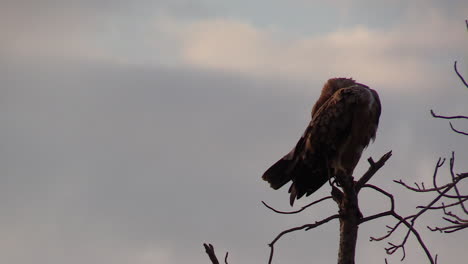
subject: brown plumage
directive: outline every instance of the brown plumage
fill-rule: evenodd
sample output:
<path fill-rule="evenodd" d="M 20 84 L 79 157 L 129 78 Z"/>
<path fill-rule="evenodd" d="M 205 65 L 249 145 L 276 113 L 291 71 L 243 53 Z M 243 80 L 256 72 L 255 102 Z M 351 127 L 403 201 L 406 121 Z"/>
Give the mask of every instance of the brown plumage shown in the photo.
<path fill-rule="evenodd" d="M 294 201 L 305 195 L 308 196 L 317 190 L 339 171 L 347 175 L 351 176 L 361 156 L 363 149 L 375 138 L 381 111 L 380 101 L 377 93 L 368 87 L 351 79 L 343 78 L 335 78 L 327 81 L 323 87 L 321 95 L 312 109 L 312 119 L 295 148 L 267 170 L 262 177 L 266 181 L 268 181 L 273 189 L 278 189 L 288 182 L 292 181 L 289 191 L 290 195 L 290 204 L 293 205 Z"/>

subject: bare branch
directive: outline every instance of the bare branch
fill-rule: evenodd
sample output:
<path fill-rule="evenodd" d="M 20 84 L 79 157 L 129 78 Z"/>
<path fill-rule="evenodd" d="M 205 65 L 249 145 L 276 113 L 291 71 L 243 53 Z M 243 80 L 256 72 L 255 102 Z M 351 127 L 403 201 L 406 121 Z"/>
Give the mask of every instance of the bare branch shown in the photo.
<path fill-rule="evenodd" d="M 395 206 L 394 199 L 393 195 L 387 192 L 381 188 L 374 185 L 368 184 L 367 184 L 362 187 L 364 187 L 373 189 L 382 194 L 386 196 L 390 199 L 391 205 L 391 206 L 390 210 L 394 210 Z"/>
<path fill-rule="evenodd" d="M 438 170 L 444 163 L 445 159 L 439 159 L 435 167 L 432 179 L 433 183 L 433 187 L 431 188 L 420 187 L 416 183 L 416 188 L 409 186 L 402 181 L 394 181 L 412 191 L 429 193 L 434 192 L 438 194 L 431 202 L 424 206 L 420 206 L 416 207 L 421 210 L 411 219 L 411 225 L 413 225 L 417 218 L 429 210 L 438 210 L 442 209 L 445 215 L 442 219 L 449 223 L 449 225 L 441 227 L 433 227 L 427 226 L 428 229 L 432 231 L 438 231 L 444 233 L 453 233 L 468 227 L 468 219 L 464 219 L 451 211 L 446 210 L 455 206 L 459 206 L 466 215 L 468 215 L 468 211 L 464 204 L 465 201 L 468 201 L 468 195 L 462 195 L 458 185 L 463 179 L 468 178 L 468 173 L 455 174 L 454 170 L 455 158 L 454 152 L 452 152 L 449 165 L 450 178 L 451 182 L 442 186 L 437 186 L 437 180 Z M 453 199 L 456 201 L 446 204 L 443 201 L 440 206 L 435 206 L 436 203 L 443 198 L 451 200 Z M 455 195 L 448 194 L 450 190 L 454 190 Z"/>
<path fill-rule="evenodd" d="M 454 128 L 451 122 L 449 122 L 449 124 L 452 130 L 457 133 L 460 134 L 468 136 L 468 133 L 466 132 L 461 131 Z M 467 116 L 466 118 L 468 118 Z"/>
<path fill-rule="evenodd" d="M 458 182 L 462 180 L 467 177 L 463 174 L 455 176 L 455 173 L 453 171 L 454 161 L 455 159 L 453 151 L 452 156 L 450 160 L 450 171 L 452 178 L 452 182 L 441 186 L 437 186 L 437 177 L 439 168 L 442 167 L 445 162 L 445 157 L 444 159 L 440 158 L 439 159 L 435 167 L 433 175 L 433 188 L 422 188 L 418 186 L 415 182 L 416 188 L 410 186 L 406 184 L 401 180 L 395 180 L 393 181 L 403 186 L 407 189 L 416 192 L 431 192 L 435 191 L 442 195 L 443 197 L 453 199 L 463 199 L 468 197 L 468 196 L 464 196 L 459 194 L 458 189 L 456 189 L 457 195 L 450 195 L 446 193 L 452 188 L 456 188 Z M 422 209 L 426 207 L 421 206 Z"/>
<path fill-rule="evenodd" d="M 406 226 L 408 228 L 408 232 L 407 234 L 400 245 L 394 249 L 397 250 L 399 246 L 400 247 L 404 250 L 404 246 L 406 243 L 409 233 L 410 232 L 414 233 L 413 234 L 417 239 L 420 245 L 423 249 L 430 262 L 430 263 L 434 264 L 435 262 L 430 252 L 426 246 L 418 232 L 414 227 L 414 222 L 418 215 L 414 215 L 416 216 L 410 221 L 413 223 L 409 224 L 406 220 L 406 219 L 402 217 L 394 212 L 393 216 Z M 386 250 L 392 250 L 393 247 L 391 247 Z M 403 255 L 402 261 L 403 260 L 405 256 Z"/>
<path fill-rule="evenodd" d="M 419 188 L 419 187 L 416 182 L 415 184 L 417 187 L 415 188 L 410 186 L 405 183 L 400 179 L 401 180 L 394 180 L 394 182 L 403 186 L 409 190 L 416 192 L 427 192 L 440 191 L 448 187 L 450 187 L 454 184 L 453 183 L 449 183 L 442 186 L 440 186 L 432 188 Z M 455 198 L 455 196 L 451 197 L 454 198 Z"/>
<path fill-rule="evenodd" d="M 437 210 L 451 207 L 462 204 L 466 201 L 468 201 L 468 197 L 466 197 L 457 202 L 451 203 L 453 204 L 448 204 L 446 205 L 442 203 L 442 205 L 440 206 L 433 206 L 429 207 L 423 206 L 417 206 L 416 208 L 420 209 L 422 208 L 426 208 L 430 210 Z"/>
<path fill-rule="evenodd" d="M 436 115 L 432 109 L 430 111 L 432 116 L 435 118 L 448 119 L 468 119 L 468 116 L 461 115 L 453 116 L 446 116 Z M 457 75 L 466 88 L 468 88 L 468 84 L 458 70 L 457 65 L 457 61 L 455 61 L 454 64 L 454 70 Z M 463 135 L 468 136 L 468 132 L 466 132 L 455 129 L 451 122 L 449 123 L 452 130 L 453 131 L 456 133 Z"/>
<path fill-rule="evenodd" d="M 211 244 L 207 244 L 205 243 L 203 244 L 206 252 L 210 259 L 212 263 L 213 264 L 219 264 L 219 262 L 216 256 L 213 245 Z M 227 260 L 228 256 L 228 252 L 227 251 L 225 255 L 224 262 L 226 264 L 228 264 Z"/>
<path fill-rule="evenodd" d="M 304 210 L 313 205 L 321 202 L 325 200 L 330 199 L 333 197 L 331 196 L 327 196 L 320 199 L 302 207 L 301 209 L 294 211 L 281 211 L 274 208 L 268 205 L 266 202 L 262 201 L 263 205 L 276 213 L 281 214 L 296 214 L 303 211 Z"/>
<path fill-rule="evenodd" d="M 468 219 L 463 219 L 459 217 L 453 213 L 449 211 L 446 211 L 446 208 L 443 208 L 444 214 L 448 216 L 452 217 L 457 220 L 458 223 L 468 223 Z"/>
<path fill-rule="evenodd" d="M 468 88 L 468 84 L 464 79 L 462 75 L 458 72 L 457 65 L 457 61 L 455 61 L 454 64 L 454 69 L 456 73 L 464 85 Z M 466 20 L 467 22 L 467 27 L 468 25 L 468 20 Z"/>
<path fill-rule="evenodd" d="M 385 165 L 385 163 L 392 155 L 392 151 L 389 151 L 380 158 L 379 161 L 375 162 L 371 158 L 367 159 L 370 164 L 370 166 L 367 172 L 359 179 L 355 185 L 356 192 L 358 193 L 359 191 L 372 177 L 381 167 Z"/>
<path fill-rule="evenodd" d="M 316 222 L 313 224 L 308 224 L 301 226 L 285 230 L 278 234 L 272 242 L 268 244 L 270 248 L 270 254 L 268 263 L 271 264 L 272 262 L 273 257 L 274 253 L 274 246 L 277 241 L 285 234 L 300 230 L 304 230 L 307 231 L 314 228 L 326 223 L 334 219 L 340 218 L 338 214 L 335 214 L 324 219 Z"/>
<path fill-rule="evenodd" d="M 390 255 L 401 249 L 403 253 L 402 260 L 404 259 L 406 255 L 405 246 L 410 232 L 414 235 L 423 249 L 431 264 L 432 263 L 436 263 L 430 252 L 416 229 L 414 227 L 414 222 L 418 216 L 417 214 L 405 217 L 403 217 L 395 212 L 394 200 L 393 195 L 376 186 L 367 184 L 362 187 L 371 188 L 382 194 L 386 196 L 390 199 L 391 205 L 391 209 L 385 212 L 361 219 L 361 223 L 376 219 L 380 217 L 388 216 L 391 215 L 399 221 L 392 227 L 388 226 L 389 230 L 386 235 L 378 238 L 372 237 L 369 239 L 372 241 L 380 241 L 387 238 L 392 235 L 395 230 L 403 223 L 408 229 L 407 233 L 400 244 L 394 244 L 389 242 L 390 247 L 386 248 L 386 252 Z M 411 223 L 407 222 L 410 218 Z"/>
<path fill-rule="evenodd" d="M 452 156 L 450 160 L 450 173 L 452 181 L 454 185 L 454 187 L 453 185 L 456 195 L 456 197 L 460 203 L 460 206 L 467 215 L 468 213 L 468 212 L 464 205 L 464 204 L 462 201 L 462 196 L 459 191 L 457 186 L 457 182 L 461 179 L 457 179 L 457 178 L 455 175 L 454 171 L 455 155 L 453 151 L 452 152 Z"/>
<path fill-rule="evenodd" d="M 430 112 L 431 114 L 434 118 L 447 119 L 468 119 L 468 116 L 459 115 L 455 116 L 444 116 L 435 114 L 435 113 L 431 108 Z"/>
<path fill-rule="evenodd" d="M 203 244 L 206 252 L 210 259 L 212 263 L 213 264 L 219 264 L 219 262 L 216 256 L 213 245 L 211 244 L 207 244 L 205 243 Z"/>
<path fill-rule="evenodd" d="M 457 215 L 451 212 L 446 210 L 447 206 L 444 206 L 444 203 L 441 207 L 444 213 L 447 217 L 443 217 L 443 219 L 452 224 L 454 224 L 444 227 L 434 227 L 434 228 L 427 226 L 428 229 L 432 231 L 438 231 L 444 233 L 453 233 L 468 227 L 468 219 L 463 219 Z"/>
<path fill-rule="evenodd" d="M 463 223 L 465 224 L 456 224 L 452 226 L 448 226 L 440 228 L 441 227 L 438 227 L 432 228 L 428 226 L 427 228 L 432 231 L 438 231 L 442 233 L 451 233 L 456 232 L 463 229 L 468 228 L 468 223 Z"/>

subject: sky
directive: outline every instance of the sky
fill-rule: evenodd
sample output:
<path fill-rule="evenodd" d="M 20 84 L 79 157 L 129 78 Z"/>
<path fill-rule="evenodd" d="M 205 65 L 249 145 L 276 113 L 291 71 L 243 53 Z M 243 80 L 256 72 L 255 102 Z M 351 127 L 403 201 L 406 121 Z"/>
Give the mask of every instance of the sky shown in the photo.
<path fill-rule="evenodd" d="M 465 23 L 468 7 L 465 1 L 352 1 L 258 0 L 254 1 L 166 0 L 104 1 L 1 0 L 0 5 L 0 195 L 0 262 L 13 264 L 106 263 L 124 264 L 177 263 L 209 263 L 202 244 L 213 243 L 220 258 L 229 250 L 229 263 L 267 263 L 269 251 L 267 244 L 284 229 L 317 221 L 335 213 L 337 209 L 333 202 L 325 202 L 299 215 L 277 215 L 265 208 L 261 200 L 281 210 L 289 210 L 287 189 L 274 191 L 260 178 L 264 171 L 293 147 L 310 120 L 310 111 L 327 79 L 334 77 L 352 77 L 378 91 L 383 109 L 376 141 L 368 147 L 355 171 L 356 178 L 367 170 L 366 158 L 376 159 L 391 149 L 394 155 L 370 182 L 395 194 L 399 212 L 409 214 L 431 198 L 404 190 L 392 181 L 400 178 L 409 183 L 430 181 L 437 159 L 450 156 L 455 150 L 455 172 L 468 172 L 468 138 L 451 132 L 448 122 L 430 117 L 429 109 L 444 115 L 468 114 L 468 91 L 453 72 L 453 63 L 457 59 L 460 72 L 468 78 L 468 35 Z M 274 263 L 335 262 L 338 240 L 338 225 L 336 221 L 316 229 L 286 236 L 276 244 Z M 462 232 L 449 235 L 429 232 L 425 226 L 442 225 L 441 213 L 435 212 L 423 217 L 418 227 L 427 245 L 442 263 L 455 263 L 466 254 L 466 234 Z M 356 262 L 361 263 L 399 263 L 401 252 L 389 257 L 385 255 L 385 242 L 369 242 L 369 237 L 386 234 L 385 226 L 395 221 L 385 217 L 360 227 Z M 367 190 L 360 195 L 361 210 L 366 216 L 387 209 L 389 202 Z M 427 258 L 412 238 L 407 246 L 405 263 L 424 263 Z M 298 201 L 295 208 L 327 195 L 331 189 L 326 186 L 308 198 Z M 468 131 L 468 122 L 454 121 L 456 129 Z M 450 176 L 445 165 L 441 170 L 441 181 Z M 398 243 L 402 237 L 400 233 L 389 241 Z"/>

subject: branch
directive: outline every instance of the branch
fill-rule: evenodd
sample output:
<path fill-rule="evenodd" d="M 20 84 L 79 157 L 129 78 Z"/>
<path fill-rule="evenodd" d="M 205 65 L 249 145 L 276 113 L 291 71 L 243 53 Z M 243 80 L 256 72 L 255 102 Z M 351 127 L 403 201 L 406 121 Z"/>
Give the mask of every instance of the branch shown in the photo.
<path fill-rule="evenodd" d="M 326 223 L 334 219 L 340 218 L 338 214 L 335 214 L 324 219 L 316 222 L 313 224 L 308 224 L 301 226 L 285 230 L 278 234 L 272 242 L 267 245 L 270 247 L 270 254 L 268 264 L 271 264 L 272 262 L 273 257 L 274 253 L 274 246 L 277 241 L 285 234 L 300 230 L 303 230 L 307 231 L 314 228 Z"/>
<path fill-rule="evenodd" d="M 462 200 L 465 197 L 461 195 L 459 190 L 457 184 L 463 178 L 459 176 L 460 177 L 456 177 L 454 171 L 454 167 L 455 159 L 454 152 L 452 152 L 452 156 L 450 160 L 450 171 L 451 179 L 453 183 L 455 192 L 456 193 L 456 197 L 460 203 L 461 208 L 462 208 L 466 215 L 467 213 L 468 215 L 468 210 L 466 209 Z"/>
<path fill-rule="evenodd" d="M 432 109 L 430 111 L 432 116 L 435 118 L 448 119 L 468 119 L 468 116 L 461 115 L 455 116 L 446 116 L 436 115 Z M 468 84 L 458 70 L 457 65 L 457 61 L 455 61 L 454 64 L 454 70 L 457 75 L 466 88 L 468 88 Z M 451 122 L 449 123 L 452 130 L 453 131 L 459 134 L 461 134 L 467 136 L 468 136 L 468 132 L 465 132 L 455 129 Z M 466 20 L 467 22 L 467 27 L 468 25 L 468 20 Z"/>
<path fill-rule="evenodd" d="M 454 64 L 454 69 L 456 73 L 464 85 L 468 88 L 468 84 L 464 79 L 462 75 L 458 72 L 457 65 L 457 61 L 455 61 Z M 466 20 L 467 24 L 468 27 L 468 20 Z"/>
<path fill-rule="evenodd" d="M 360 221 L 360 224 L 368 221 L 372 220 L 389 215 L 390 215 L 389 212 L 394 211 L 394 207 L 395 208 L 393 195 L 374 185 L 368 184 L 366 184 L 362 187 L 374 189 L 376 191 L 388 197 L 390 201 L 390 208 L 388 211 L 384 212 L 371 216 L 362 218 Z"/>
<path fill-rule="evenodd" d="M 408 189 L 415 192 L 425 192 L 427 193 L 434 192 L 438 194 L 428 205 L 416 207 L 420 210 L 411 221 L 414 225 L 415 219 L 429 210 L 438 210 L 442 209 L 445 215 L 446 216 L 442 218 L 450 224 L 444 227 L 433 227 L 427 226 L 428 229 L 432 231 L 438 231 L 444 233 L 453 233 L 468 227 L 468 219 L 464 219 L 449 211 L 447 209 L 458 205 L 466 215 L 468 215 L 468 211 L 464 204 L 468 199 L 468 195 L 462 195 L 458 185 L 462 180 L 468 178 L 468 173 L 455 174 L 454 171 L 455 155 L 453 151 L 449 165 L 450 178 L 451 182 L 442 186 L 437 186 L 437 180 L 438 170 L 444 163 L 445 159 L 439 159 L 435 167 L 432 181 L 433 187 L 431 188 L 425 188 L 423 184 L 421 189 L 416 183 L 416 188 L 408 186 L 401 180 L 396 182 Z M 441 206 L 433 206 L 443 198 L 456 201 L 446 204 L 443 201 Z M 454 195 L 447 193 L 452 190 L 454 190 Z"/>
<path fill-rule="evenodd" d="M 390 151 L 385 154 L 376 162 L 375 163 L 371 157 L 368 160 L 370 166 L 368 170 L 358 181 L 355 185 L 356 192 L 358 193 L 359 191 L 373 176 L 385 163 L 392 155 L 392 151 Z"/>
<path fill-rule="evenodd" d="M 434 118 L 447 119 L 468 119 L 468 116 L 459 115 L 455 116 L 444 116 L 435 114 L 435 113 L 431 108 L 430 112 L 431 114 Z"/>
<path fill-rule="evenodd" d="M 206 252 L 210 259 L 212 263 L 213 264 L 219 264 L 219 262 L 216 256 L 213 245 L 211 244 L 207 244 L 205 243 L 203 244 Z M 225 259 L 225 264 L 228 264 L 227 260 L 228 256 L 228 252 L 226 252 Z"/>
<path fill-rule="evenodd" d="M 457 133 L 468 136 L 468 133 L 466 132 L 461 131 L 454 128 L 451 122 L 449 122 L 449 124 L 452 130 Z M 467 116 L 466 118 L 468 118 Z"/>
<path fill-rule="evenodd" d="M 410 225 L 405 218 L 402 217 L 394 212 L 393 212 L 392 216 L 393 216 L 406 226 L 408 228 L 408 232 L 404 239 L 400 245 L 394 245 L 390 243 L 391 247 L 387 248 L 387 253 L 392 254 L 400 248 L 402 248 L 403 252 L 403 256 L 401 260 L 405 259 L 405 253 L 404 246 L 406 243 L 409 233 L 410 232 L 414 233 L 413 234 L 417 239 L 419 243 L 428 257 L 431 264 L 435 264 L 436 263 L 432 257 L 431 253 L 430 252 L 423 241 L 421 237 L 417 231 L 414 227 L 414 220 L 416 219 L 416 215 L 412 220 Z"/>
<path fill-rule="evenodd" d="M 400 179 L 401 180 L 394 180 L 394 182 L 401 185 L 407 189 L 414 192 L 420 192 L 422 193 L 427 192 L 431 192 L 436 191 L 440 193 L 440 192 L 446 188 L 450 188 L 453 187 L 454 183 L 449 183 L 442 186 L 438 186 L 431 188 L 426 188 L 422 187 L 421 189 L 417 183 L 413 183 L 416 185 L 416 188 L 410 186 L 405 183 Z M 457 196 L 448 195 L 444 195 L 444 197 L 453 198 L 457 198 Z"/>
<path fill-rule="evenodd" d="M 463 229 L 468 228 L 468 223 L 464 223 L 466 224 L 458 224 L 451 226 L 449 226 L 441 228 L 438 227 L 432 228 L 428 226 L 428 229 L 432 231 L 438 231 L 442 233 L 453 233 Z"/>
<path fill-rule="evenodd" d="M 447 212 L 445 207 L 441 208 L 443 209 L 444 214 L 448 216 L 449 217 L 443 217 L 443 219 L 450 223 L 455 224 L 454 225 L 443 227 L 438 227 L 432 228 L 428 226 L 426 227 L 430 230 L 433 231 L 437 231 L 445 233 L 451 233 L 456 232 L 465 228 L 468 228 L 468 219 L 463 219 L 453 213 L 449 211 L 448 210 Z"/>
<path fill-rule="evenodd" d="M 403 253 L 402 260 L 404 259 L 406 255 L 405 246 L 410 232 L 414 235 L 423 249 L 431 264 L 435 264 L 436 263 L 430 252 L 416 229 L 414 227 L 414 222 L 418 215 L 414 215 L 403 217 L 395 212 L 395 208 L 393 195 L 376 186 L 367 184 L 362 187 L 371 188 L 380 193 L 386 196 L 390 199 L 391 209 L 387 211 L 368 217 L 362 219 L 361 222 L 362 223 L 382 217 L 391 215 L 399 221 L 392 227 L 387 226 L 390 230 L 387 234 L 383 236 L 378 238 L 372 237 L 369 239 L 372 241 L 380 241 L 387 238 L 392 235 L 397 228 L 403 223 L 409 230 L 400 244 L 395 244 L 388 242 L 391 247 L 385 248 L 386 252 L 390 255 L 394 253 L 399 249 L 401 249 Z M 407 220 L 411 219 L 411 225 Z"/>
<path fill-rule="evenodd" d="M 466 197 L 460 200 L 460 201 L 445 205 L 443 202 L 441 206 L 434 206 L 430 207 L 422 206 L 417 206 L 416 208 L 420 209 L 422 208 L 426 208 L 430 210 L 434 210 L 443 209 L 451 207 L 462 204 L 466 201 L 468 200 L 468 197 Z"/>
<path fill-rule="evenodd" d="M 279 214 L 295 214 L 301 212 L 307 208 L 313 205 L 321 202 L 325 200 L 330 199 L 333 197 L 331 196 L 326 196 L 328 197 L 324 197 L 305 206 L 304 205 L 301 209 L 294 211 L 281 211 L 274 208 L 268 205 L 266 202 L 262 201 L 263 205 L 273 211 Z"/>
<path fill-rule="evenodd" d="M 405 183 L 401 180 L 402 179 L 393 181 L 403 186 L 407 189 L 416 192 L 432 192 L 436 191 L 437 193 L 442 194 L 443 197 L 453 199 L 455 198 L 460 200 L 468 197 L 468 196 L 464 196 L 460 194 L 456 186 L 462 179 L 468 178 L 468 174 L 458 174 L 456 177 L 453 171 L 454 165 L 454 152 L 452 152 L 452 156 L 450 160 L 450 171 L 452 178 L 452 182 L 441 186 L 437 186 L 437 177 L 439 168 L 442 167 L 445 162 L 445 159 L 439 158 L 436 165 L 434 170 L 432 183 L 434 187 L 430 188 L 425 188 L 422 182 L 421 187 L 415 182 L 416 188 L 410 186 Z M 449 190 L 443 191 L 448 188 L 449 189 L 454 188 L 458 195 L 450 195 L 446 194 Z"/>

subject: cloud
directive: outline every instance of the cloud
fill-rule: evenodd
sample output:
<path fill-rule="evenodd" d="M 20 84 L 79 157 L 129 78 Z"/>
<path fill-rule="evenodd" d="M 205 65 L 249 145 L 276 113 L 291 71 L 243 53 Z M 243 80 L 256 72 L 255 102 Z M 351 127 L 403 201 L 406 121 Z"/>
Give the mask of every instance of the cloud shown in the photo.
<path fill-rule="evenodd" d="M 170 36 L 161 31 L 161 27 L 154 26 L 154 20 L 160 21 L 162 17 L 168 16 L 187 19 L 201 16 L 210 11 L 203 4 L 185 0 L 167 1 L 151 1 L 143 0 L 130 3 L 123 1 L 68 1 L 39 1 L 24 0 L 20 1 L 9 1 L 1 4 L 0 13 L 0 56 L 4 59 L 15 61 L 21 60 L 28 61 L 67 60 L 90 61 L 105 61 L 116 64 L 139 64 L 152 63 L 161 64 L 173 62 L 174 53 L 171 47 L 175 44 Z"/>
<path fill-rule="evenodd" d="M 116 64 L 131 64 L 172 65 L 178 67 L 192 67 L 238 73 L 255 77 L 278 78 L 321 82 L 333 76 L 353 77 L 359 80 L 365 80 L 366 84 L 399 91 L 414 91 L 424 89 L 432 82 L 446 83 L 445 65 L 466 54 L 464 47 L 468 45 L 464 32 L 464 26 L 460 17 L 450 17 L 434 7 L 410 5 L 400 20 L 383 27 L 374 27 L 356 24 L 339 26 L 325 33 L 303 32 L 291 33 L 288 28 L 281 28 L 274 25 L 264 26 L 238 18 L 183 16 L 190 5 L 187 1 L 178 1 L 171 4 L 165 1 L 151 3 L 144 1 L 128 6 L 121 2 L 111 6 L 103 2 L 86 1 L 76 5 L 66 4 L 55 6 L 46 1 L 34 7 L 45 12 L 33 12 L 29 5 L 9 3 L 9 13 L 3 8 L 0 26 L 5 36 L 1 41 L 0 55 L 10 59 L 23 58 L 37 60 L 61 59 L 106 61 Z M 208 8 L 201 4 L 196 6 L 201 15 Z M 342 11 L 338 2 L 331 4 Z M 319 19 L 309 21 L 316 24 Z M 127 14 L 121 10 L 131 10 Z M 359 6 L 366 5 L 364 0 Z"/>
<path fill-rule="evenodd" d="M 447 19 L 432 10 L 423 21 L 411 17 L 411 24 L 407 21 L 401 22 L 389 29 L 371 29 L 362 25 L 353 26 L 317 36 L 294 36 L 272 29 L 256 27 L 252 24 L 232 19 L 219 19 L 199 21 L 183 25 L 180 35 L 182 46 L 181 55 L 183 62 L 197 67 L 230 71 L 253 75 L 281 76 L 286 78 L 310 80 L 325 79 L 331 76 L 351 76 L 361 80 L 369 80 L 370 84 L 387 85 L 391 83 L 394 89 L 405 89 L 409 86 L 425 86 L 427 78 L 439 75 L 440 68 L 434 63 L 441 60 L 440 52 L 461 56 L 467 44 L 464 34 L 463 26 L 460 21 Z"/>

